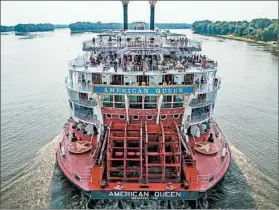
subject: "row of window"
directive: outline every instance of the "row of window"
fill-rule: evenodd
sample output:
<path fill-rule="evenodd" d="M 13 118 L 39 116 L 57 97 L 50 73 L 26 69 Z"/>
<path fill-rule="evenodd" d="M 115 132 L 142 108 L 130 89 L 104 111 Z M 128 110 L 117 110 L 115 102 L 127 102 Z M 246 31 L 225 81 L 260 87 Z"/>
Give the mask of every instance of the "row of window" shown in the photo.
<path fill-rule="evenodd" d="M 118 118 L 121 120 L 125 120 L 126 118 L 126 116 L 124 115 L 118 115 Z M 166 120 L 167 119 L 167 115 L 160 115 L 160 119 L 162 120 Z M 149 120 L 153 120 L 156 116 L 146 116 L 146 119 Z M 139 116 L 137 115 L 135 115 L 131 117 L 133 118 L 131 119 L 135 120 L 139 120 Z M 112 119 L 112 115 L 111 114 L 107 114 L 104 116 L 108 119 Z M 179 114 L 175 114 L 174 116 L 173 114 L 173 119 L 179 119 L 180 115 Z"/>
<path fill-rule="evenodd" d="M 156 109 L 157 107 L 158 100 L 157 96 L 147 96 L 143 97 L 142 95 L 138 95 L 134 96 L 128 96 L 129 104 L 129 108 L 142 109 Z M 103 100 L 103 106 L 106 107 L 125 108 L 125 97 L 120 95 L 104 95 Z M 184 100 L 184 96 L 178 95 L 170 95 L 166 96 L 163 96 L 162 108 L 176 108 L 183 107 Z"/>

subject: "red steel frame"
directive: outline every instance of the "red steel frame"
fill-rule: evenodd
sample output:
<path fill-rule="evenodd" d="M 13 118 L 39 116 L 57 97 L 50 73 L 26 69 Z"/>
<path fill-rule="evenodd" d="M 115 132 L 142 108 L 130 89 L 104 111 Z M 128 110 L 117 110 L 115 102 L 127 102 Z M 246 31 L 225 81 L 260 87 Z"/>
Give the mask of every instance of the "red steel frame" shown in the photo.
<path fill-rule="evenodd" d="M 107 148 L 107 182 L 115 182 L 119 181 L 124 182 L 134 182 L 138 183 L 159 182 L 165 181 L 172 182 L 180 182 L 181 166 L 181 141 L 179 131 L 177 124 L 174 122 L 155 124 L 142 124 L 114 123 L 110 123 Z"/>

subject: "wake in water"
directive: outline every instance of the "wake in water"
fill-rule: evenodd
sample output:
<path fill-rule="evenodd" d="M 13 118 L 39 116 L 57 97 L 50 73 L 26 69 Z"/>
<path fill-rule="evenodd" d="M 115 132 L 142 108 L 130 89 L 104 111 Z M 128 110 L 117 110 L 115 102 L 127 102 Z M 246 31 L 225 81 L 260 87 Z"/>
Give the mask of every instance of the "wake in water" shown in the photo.
<path fill-rule="evenodd" d="M 246 208 L 269 209 L 278 209 L 277 199 L 278 197 L 278 186 L 276 181 L 270 179 L 263 173 L 259 170 L 256 164 L 251 161 L 242 153 L 233 146 L 230 146 L 232 156 L 232 160 L 230 168 L 223 181 L 216 185 L 217 186 L 208 192 L 208 196 L 209 208 L 227 208 L 242 209 Z"/>
<path fill-rule="evenodd" d="M 40 149 L 26 169 L 22 174 L 22 176 L 15 181 L 10 183 L 5 187 L 1 191 L 1 208 L 47 208 L 50 201 L 51 195 L 51 182 L 53 174 L 54 167 L 56 159 L 55 152 L 55 146 L 57 142 L 60 137 L 60 135 L 53 139 L 50 143 L 46 145 L 41 149 Z"/>

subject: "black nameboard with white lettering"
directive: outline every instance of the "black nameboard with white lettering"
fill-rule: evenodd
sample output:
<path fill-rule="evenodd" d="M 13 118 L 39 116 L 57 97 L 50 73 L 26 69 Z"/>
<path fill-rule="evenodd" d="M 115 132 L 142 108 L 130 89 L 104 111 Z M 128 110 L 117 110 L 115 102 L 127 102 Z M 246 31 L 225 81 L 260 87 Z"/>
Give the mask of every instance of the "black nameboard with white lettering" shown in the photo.
<path fill-rule="evenodd" d="M 91 194 L 91 198 L 94 199 L 109 199 L 116 200 L 120 199 L 125 200 L 198 200 L 201 195 L 201 193 L 197 192 L 185 192 L 167 191 L 163 192 L 145 191 L 92 191 Z"/>

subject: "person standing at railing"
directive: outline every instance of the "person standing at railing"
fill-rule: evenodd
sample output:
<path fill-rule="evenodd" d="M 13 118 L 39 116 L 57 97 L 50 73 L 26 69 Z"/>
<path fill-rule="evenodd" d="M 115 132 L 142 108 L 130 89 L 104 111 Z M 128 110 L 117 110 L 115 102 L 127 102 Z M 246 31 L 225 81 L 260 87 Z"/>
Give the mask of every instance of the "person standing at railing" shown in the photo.
<path fill-rule="evenodd" d="M 120 56 L 118 60 L 119 67 L 120 67 L 122 63 L 121 64 L 122 61 Z"/>
<path fill-rule="evenodd" d="M 204 57 L 206 56 L 202 57 L 201 63 L 201 67 L 204 68 L 205 68 L 206 62 L 206 58 Z"/>
<path fill-rule="evenodd" d="M 127 69 L 127 65 L 126 60 L 123 60 L 123 69 L 126 73 Z"/>
<path fill-rule="evenodd" d="M 214 140 L 213 133 L 210 133 L 210 135 L 208 139 L 208 142 L 213 143 L 214 143 Z"/>
<path fill-rule="evenodd" d="M 117 71 L 118 61 L 117 57 L 116 60 L 114 62 L 114 68 L 116 74 Z"/>

